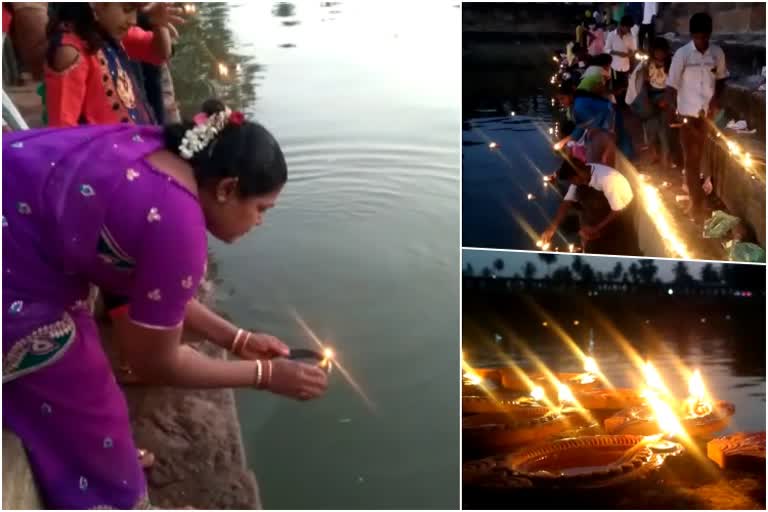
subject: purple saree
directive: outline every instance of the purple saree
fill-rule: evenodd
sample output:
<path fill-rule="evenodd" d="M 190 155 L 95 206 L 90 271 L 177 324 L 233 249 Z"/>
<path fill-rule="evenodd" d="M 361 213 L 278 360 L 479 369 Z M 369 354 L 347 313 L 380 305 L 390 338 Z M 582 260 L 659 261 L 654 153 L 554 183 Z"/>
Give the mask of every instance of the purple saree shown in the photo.
<path fill-rule="evenodd" d="M 207 247 L 205 221 L 195 196 L 145 161 L 145 156 L 163 147 L 161 128 L 121 125 L 39 130 L 3 134 L 2 169 L 3 190 L 2 221 L 3 251 L 3 423 L 23 441 L 46 507 L 73 509 L 104 508 L 140 508 L 148 506 L 146 483 L 133 443 L 126 402 L 100 344 L 98 330 L 86 303 L 90 283 L 130 299 L 129 314 L 132 320 L 153 328 L 176 328 L 183 320 L 185 307 L 203 276 Z"/>

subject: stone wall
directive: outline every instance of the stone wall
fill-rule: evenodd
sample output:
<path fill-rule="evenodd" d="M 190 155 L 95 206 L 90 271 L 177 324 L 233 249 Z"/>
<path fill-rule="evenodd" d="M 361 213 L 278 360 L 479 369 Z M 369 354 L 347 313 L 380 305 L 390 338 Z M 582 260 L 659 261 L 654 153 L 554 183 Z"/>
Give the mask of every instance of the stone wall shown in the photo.
<path fill-rule="evenodd" d="M 662 33 L 667 32 L 673 32 L 681 34 L 689 34 L 689 19 L 696 12 L 708 12 L 714 18 L 714 29 L 716 33 L 725 34 L 754 33 L 765 33 L 766 11 L 765 3 L 761 2 L 727 3 L 723 2 L 705 3 L 666 2 L 659 5 L 659 9 L 657 30 Z"/>
<path fill-rule="evenodd" d="M 25 451 L 19 439 L 11 432 L 3 429 L 2 444 L 2 510 L 36 510 L 42 508 L 42 503 L 38 494 Z"/>

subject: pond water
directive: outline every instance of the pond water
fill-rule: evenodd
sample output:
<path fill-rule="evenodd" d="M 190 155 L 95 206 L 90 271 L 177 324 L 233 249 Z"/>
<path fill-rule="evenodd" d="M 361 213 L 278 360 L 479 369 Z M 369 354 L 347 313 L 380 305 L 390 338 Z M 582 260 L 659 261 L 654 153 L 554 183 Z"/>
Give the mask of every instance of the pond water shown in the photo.
<path fill-rule="evenodd" d="M 324 399 L 301 404 L 256 391 L 238 391 L 238 405 L 248 459 L 258 478 L 265 508 L 456 508 L 459 498 L 459 407 L 456 376 L 458 372 L 459 250 L 459 191 L 457 126 L 460 115 L 459 10 L 453 2 L 412 3 L 401 2 L 353 3 L 299 1 L 291 3 L 254 2 L 232 7 L 229 19 L 236 51 L 253 56 L 260 67 L 256 101 L 246 109 L 276 135 L 286 155 L 290 181 L 263 226 L 233 247 L 211 241 L 219 279 L 219 307 L 241 325 L 277 335 L 292 347 L 314 347 L 292 314 L 293 310 L 332 347 L 372 404 L 368 404 L 337 371 Z"/>
<path fill-rule="evenodd" d="M 553 89 L 548 85 L 555 68 L 550 58 L 555 50 L 564 46 L 557 43 L 535 43 L 531 41 L 476 45 L 465 59 L 463 78 L 463 161 L 462 182 L 463 246 L 535 250 L 539 235 L 548 225 L 561 200 L 563 191 L 543 182 L 543 176 L 551 174 L 559 167 L 561 160 L 551 149 L 559 131 L 562 114 L 552 102 Z M 569 233 L 564 225 L 563 234 L 553 239 L 553 247 L 567 248 L 569 241 L 577 242 L 576 228 Z"/>

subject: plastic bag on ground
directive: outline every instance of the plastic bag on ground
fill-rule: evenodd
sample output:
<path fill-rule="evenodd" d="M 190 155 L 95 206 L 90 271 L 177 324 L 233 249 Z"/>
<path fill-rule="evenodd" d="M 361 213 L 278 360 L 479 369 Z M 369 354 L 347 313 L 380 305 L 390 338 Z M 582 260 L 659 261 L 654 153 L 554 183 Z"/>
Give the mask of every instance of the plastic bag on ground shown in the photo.
<path fill-rule="evenodd" d="M 704 238 L 722 238 L 726 236 L 730 230 L 740 222 L 739 218 L 728 214 L 721 210 L 715 210 L 710 218 L 705 221 L 703 231 Z"/>
<path fill-rule="evenodd" d="M 730 261 L 740 262 L 761 263 L 765 263 L 766 259 L 766 254 L 764 249 L 756 244 L 744 242 L 734 242 L 727 253 Z"/>

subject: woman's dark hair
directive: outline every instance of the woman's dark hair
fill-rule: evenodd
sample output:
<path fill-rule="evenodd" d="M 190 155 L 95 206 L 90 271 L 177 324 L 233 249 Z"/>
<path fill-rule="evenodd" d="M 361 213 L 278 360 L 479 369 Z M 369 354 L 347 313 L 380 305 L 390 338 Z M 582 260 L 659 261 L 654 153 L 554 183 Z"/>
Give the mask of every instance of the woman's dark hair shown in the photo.
<path fill-rule="evenodd" d="M 633 17 L 630 15 L 623 15 L 620 21 L 620 25 L 622 26 L 631 28 L 635 23 Z"/>
<path fill-rule="evenodd" d="M 690 19 L 689 26 L 689 32 L 692 34 L 696 33 L 711 34 L 713 30 L 713 22 L 711 17 L 708 13 L 704 12 L 695 13 Z"/>
<path fill-rule="evenodd" d="M 90 2 L 56 2 L 49 4 L 50 17 L 47 29 L 49 44 L 46 55 L 49 66 L 53 65 L 55 53 L 61 43 L 62 34 L 66 31 L 72 31 L 85 42 L 88 52 L 95 53 L 105 45 L 109 37 L 101 28 L 96 20 Z M 136 9 L 140 6 L 137 2 Z"/>
<path fill-rule="evenodd" d="M 272 193 L 284 185 L 287 180 L 287 167 L 283 153 L 277 141 L 262 125 L 249 121 L 244 121 L 239 125 L 229 122 L 209 145 L 197 152 L 188 161 L 194 171 L 196 180 L 200 186 L 210 184 L 225 178 L 238 178 L 238 191 L 241 197 L 257 196 Z M 191 121 L 178 124 L 167 125 L 164 130 L 165 145 L 166 149 L 180 156 L 179 147 L 186 132 L 195 126 Z M 210 99 L 203 104 L 202 111 L 208 116 L 224 110 L 224 104 L 220 100 Z"/>
<path fill-rule="evenodd" d="M 660 37 L 655 37 L 651 42 L 649 48 L 649 52 L 652 56 L 654 51 L 661 50 L 666 52 L 666 56 L 664 60 L 664 69 L 668 73 L 671 66 L 671 61 L 672 57 L 669 43 L 666 38 Z"/>

